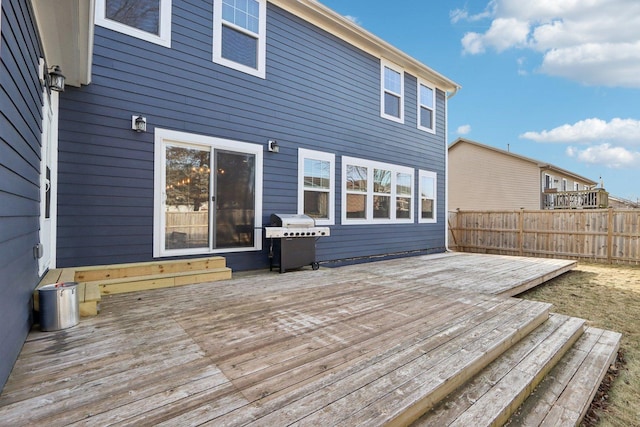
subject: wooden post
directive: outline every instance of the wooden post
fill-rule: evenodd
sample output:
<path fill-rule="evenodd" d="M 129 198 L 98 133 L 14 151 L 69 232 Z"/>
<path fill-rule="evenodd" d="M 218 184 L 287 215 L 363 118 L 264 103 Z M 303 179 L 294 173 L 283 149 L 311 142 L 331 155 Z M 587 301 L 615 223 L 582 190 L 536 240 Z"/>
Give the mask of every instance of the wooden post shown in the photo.
<path fill-rule="evenodd" d="M 519 212 L 518 223 L 518 232 L 519 246 L 518 244 L 519 250 L 519 255 L 523 257 L 524 250 L 523 252 L 524 236 L 523 228 L 524 218 L 524 208 L 521 208 Z"/>
<path fill-rule="evenodd" d="M 612 265 L 613 261 L 612 256 L 613 252 L 612 244 L 613 246 L 613 230 L 614 226 L 613 217 L 613 208 L 609 207 L 608 212 L 607 240 L 607 262 Z"/>

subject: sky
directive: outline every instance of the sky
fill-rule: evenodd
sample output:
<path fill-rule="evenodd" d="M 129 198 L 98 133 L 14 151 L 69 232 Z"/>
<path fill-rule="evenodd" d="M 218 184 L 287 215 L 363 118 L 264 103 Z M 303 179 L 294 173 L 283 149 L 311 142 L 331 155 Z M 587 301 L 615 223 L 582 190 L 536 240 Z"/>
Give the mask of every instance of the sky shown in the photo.
<path fill-rule="evenodd" d="M 635 201 L 640 200 L 640 0 L 405 0 L 394 2 L 383 0 L 319 0 L 325 5 L 462 86 L 461 90 L 448 101 L 448 143 L 463 137 L 561 167 L 604 185 L 611 195 Z"/>

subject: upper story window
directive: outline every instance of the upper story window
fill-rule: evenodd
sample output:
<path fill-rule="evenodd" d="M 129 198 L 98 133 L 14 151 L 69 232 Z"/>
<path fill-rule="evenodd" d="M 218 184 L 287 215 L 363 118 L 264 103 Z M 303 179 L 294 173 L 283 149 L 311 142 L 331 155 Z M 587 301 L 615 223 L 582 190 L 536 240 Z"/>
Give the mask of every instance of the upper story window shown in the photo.
<path fill-rule="evenodd" d="M 413 222 L 413 188 L 414 172 L 411 168 L 347 157 L 342 157 L 343 175 L 343 202 L 342 224 L 392 223 L 397 222 Z"/>
<path fill-rule="evenodd" d="M 433 87 L 420 80 L 418 86 L 418 128 L 435 134 L 435 91 Z"/>
<path fill-rule="evenodd" d="M 266 23 L 266 0 L 214 0 L 214 27 L 213 60 L 217 63 L 258 77 L 265 78 Z"/>
<path fill-rule="evenodd" d="M 578 182 L 574 182 L 574 191 L 578 191 L 580 190 L 579 186 L 580 188 L 580 184 Z"/>
<path fill-rule="evenodd" d="M 403 123 L 404 121 L 404 71 L 399 67 L 387 61 L 381 60 L 381 116 L 388 119 Z"/>
<path fill-rule="evenodd" d="M 298 213 L 307 215 L 315 219 L 317 225 L 331 225 L 335 224 L 334 213 L 335 185 L 334 179 L 335 173 L 335 154 L 303 149 L 298 149 Z"/>
<path fill-rule="evenodd" d="M 433 223 L 437 222 L 437 174 L 433 172 L 420 170 L 419 175 L 420 208 L 420 213 L 419 222 L 424 223 Z"/>
<path fill-rule="evenodd" d="M 167 47 L 171 47 L 171 0 L 96 0 L 96 24 L 125 34 Z"/>

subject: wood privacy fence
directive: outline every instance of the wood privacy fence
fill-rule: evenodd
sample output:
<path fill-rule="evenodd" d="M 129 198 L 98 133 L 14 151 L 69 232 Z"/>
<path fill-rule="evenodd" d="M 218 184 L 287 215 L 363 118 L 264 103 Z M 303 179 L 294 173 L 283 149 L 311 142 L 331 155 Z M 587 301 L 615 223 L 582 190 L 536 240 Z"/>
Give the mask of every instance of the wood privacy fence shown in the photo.
<path fill-rule="evenodd" d="M 557 210 L 474 211 L 458 211 L 449 213 L 449 244 L 452 249 L 467 252 L 513 255 L 537 257 L 549 257 L 575 259 L 603 263 L 628 264 L 640 264 L 640 209 L 616 209 Z"/>

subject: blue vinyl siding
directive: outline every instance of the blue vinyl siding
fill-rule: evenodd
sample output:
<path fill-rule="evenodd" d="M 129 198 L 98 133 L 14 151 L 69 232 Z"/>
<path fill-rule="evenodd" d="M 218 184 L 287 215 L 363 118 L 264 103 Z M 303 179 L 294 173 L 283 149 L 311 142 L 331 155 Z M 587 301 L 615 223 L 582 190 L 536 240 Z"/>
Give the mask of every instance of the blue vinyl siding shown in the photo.
<path fill-rule="evenodd" d="M 445 98 L 441 90 L 436 93 L 436 134 L 417 130 L 417 78 L 405 72 L 405 124 L 380 118 L 380 60 L 268 3 L 266 79 L 257 78 L 212 62 L 212 8 L 210 3 L 173 0 L 172 45 L 170 49 L 96 26 L 92 85 L 68 89 L 62 96 L 60 118 L 59 169 L 58 266 L 147 261 L 152 259 L 154 127 L 164 128 L 263 145 L 275 138 L 280 146 L 280 154 L 264 152 L 263 225 L 268 225 L 271 212 L 295 213 L 297 209 L 297 148 L 304 148 L 336 154 L 336 219 L 341 217 L 341 156 L 348 156 L 412 167 L 415 171 L 415 189 L 420 168 L 438 173 L 438 224 L 417 224 L 418 191 L 414 191 L 415 224 L 369 225 L 332 226 L 332 237 L 318 240 L 318 260 L 331 260 L 419 250 L 438 252 L 444 251 L 445 221 Z M 227 254 L 228 265 L 237 270 L 265 267 L 269 262 L 265 251 Z M 131 115 L 139 113 L 147 116 L 148 133 L 138 134 L 130 130 Z"/>
<path fill-rule="evenodd" d="M 41 89 L 38 79 L 38 59 L 41 55 L 30 9 L 25 1 L 3 0 L 0 51 L 0 144 L 0 278 L 0 387 L 0 391 L 9 375 L 31 325 L 31 295 L 38 282 L 38 266 L 33 254 L 33 247 L 38 243 L 39 215 L 39 187 L 41 112 Z"/>

